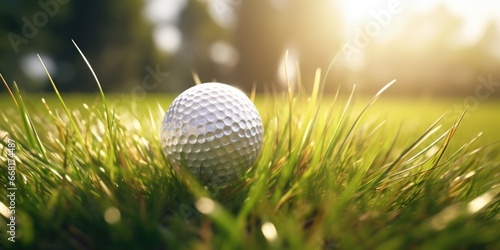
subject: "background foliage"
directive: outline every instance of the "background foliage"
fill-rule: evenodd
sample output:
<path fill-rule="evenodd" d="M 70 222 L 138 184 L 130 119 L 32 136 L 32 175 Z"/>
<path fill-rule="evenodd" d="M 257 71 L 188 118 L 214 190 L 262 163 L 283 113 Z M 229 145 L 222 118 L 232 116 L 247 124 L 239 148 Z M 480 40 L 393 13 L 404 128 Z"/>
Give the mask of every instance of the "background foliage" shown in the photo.
<path fill-rule="evenodd" d="M 356 39 L 356 34 L 366 29 L 370 22 L 377 21 L 376 15 L 386 10 L 385 3 L 376 6 L 363 22 L 353 25 L 345 22 L 345 17 L 353 14 L 343 12 L 338 1 L 326 0 L 298 1 L 184 0 L 166 1 L 154 8 L 160 13 L 175 12 L 174 18 L 153 20 L 148 9 L 156 0 L 88 1 L 70 0 L 8 1 L 0 2 L 0 68 L 9 82 L 15 80 L 22 83 L 21 88 L 32 91 L 51 90 L 46 77 L 33 76 L 33 60 L 35 53 L 53 61 L 52 74 L 62 91 L 95 91 L 96 87 L 89 73 L 71 43 L 71 38 L 77 42 L 96 70 L 106 91 L 128 91 L 144 83 L 144 78 L 154 69 L 164 74 L 153 91 L 180 91 L 193 84 L 192 73 L 196 72 L 204 82 L 214 80 L 230 83 L 248 90 L 256 83 L 259 91 L 274 88 L 283 88 L 277 75 L 285 51 L 289 50 L 293 69 L 299 64 L 301 79 L 311 83 L 316 68 L 326 69 L 335 55 L 347 43 Z M 372 93 L 381 87 L 380 83 L 396 78 L 401 82 L 391 91 L 398 94 L 464 95 L 471 94 L 479 83 L 476 77 L 491 75 L 491 79 L 500 79 L 498 69 L 500 58 L 497 47 L 500 36 L 500 30 L 497 22 L 492 21 L 484 31 L 479 32 L 480 38 L 467 43 L 460 42 L 459 35 L 467 23 L 443 5 L 425 12 L 417 11 L 409 1 L 398 1 L 401 11 L 389 17 L 387 24 L 382 22 L 380 31 L 369 39 L 352 61 L 342 52 L 333 66 L 333 75 L 324 89 L 335 90 L 338 85 L 359 84 L 359 91 Z M 163 51 L 154 37 L 158 30 L 169 25 L 181 33 L 180 45 L 173 51 Z M 214 60 L 212 53 L 223 55 L 227 50 L 211 52 L 215 44 L 222 43 L 235 51 L 233 62 Z M 26 22 L 34 24 L 38 31 L 25 33 Z M 25 38 L 23 42 L 16 45 L 11 38 L 12 34 Z M 46 13 L 46 23 L 40 13 Z M 499 90 L 492 95 L 499 96 Z"/>

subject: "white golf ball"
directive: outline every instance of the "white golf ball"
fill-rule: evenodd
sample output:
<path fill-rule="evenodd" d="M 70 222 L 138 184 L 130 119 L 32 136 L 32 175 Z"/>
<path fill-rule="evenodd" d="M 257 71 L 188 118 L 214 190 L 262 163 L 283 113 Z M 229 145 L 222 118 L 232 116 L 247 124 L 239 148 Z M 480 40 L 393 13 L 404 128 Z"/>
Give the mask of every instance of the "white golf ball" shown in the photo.
<path fill-rule="evenodd" d="M 262 144 L 263 128 L 260 116 L 256 108 L 249 98 L 240 90 L 225 84 L 212 82 L 194 86 L 181 93 L 173 102 L 167 111 L 162 124 L 161 139 L 162 147 L 167 158 L 174 168 L 185 166 L 199 180 L 204 184 L 211 183 L 224 184 L 232 180 L 254 163 L 259 153 Z"/>

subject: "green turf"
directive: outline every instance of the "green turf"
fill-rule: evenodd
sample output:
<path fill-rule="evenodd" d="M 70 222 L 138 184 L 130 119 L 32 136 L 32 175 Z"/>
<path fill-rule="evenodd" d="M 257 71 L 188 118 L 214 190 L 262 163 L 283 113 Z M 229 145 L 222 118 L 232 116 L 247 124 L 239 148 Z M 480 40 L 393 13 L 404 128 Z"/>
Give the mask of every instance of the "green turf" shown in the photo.
<path fill-rule="evenodd" d="M 61 96 L 22 94 L 10 83 L 15 101 L 5 94 L 0 96 L 0 132 L 3 139 L 2 147 L 0 183 L 8 183 L 8 159 L 14 159 L 16 166 L 16 243 L 8 241 L 8 214 L 1 204 L 0 246 L 10 249 L 296 249 L 500 249 L 500 160 L 499 129 L 498 102 L 485 102 L 460 121 L 461 113 L 451 112 L 439 119 L 457 100 L 412 100 L 381 96 L 372 100 L 347 93 L 327 96 L 299 93 L 258 95 L 255 101 L 263 120 L 265 132 L 263 148 L 258 161 L 238 179 L 224 187 L 202 186 L 185 172 L 176 172 L 170 167 L 161 150 L 159 132 L 163 115 L 174 96 L 149 94 L 146 99 L 134 102 L 120 94 L 107 96 L 104 102 L 101 95 L 65 95 Z M 1 187 L 0 203 L 9 205 L 6 187 Z M 7 150 L 15 146 L 15 158 Z M 321 84 L 317 81 L 317 93 L 321 93 Z"/>

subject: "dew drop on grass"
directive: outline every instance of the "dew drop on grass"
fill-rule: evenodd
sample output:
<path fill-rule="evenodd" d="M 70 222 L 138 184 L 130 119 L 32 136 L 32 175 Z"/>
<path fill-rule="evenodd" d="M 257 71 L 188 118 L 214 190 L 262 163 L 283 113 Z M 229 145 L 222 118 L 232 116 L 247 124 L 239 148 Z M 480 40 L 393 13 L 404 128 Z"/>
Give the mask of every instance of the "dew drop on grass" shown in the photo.
<path fill-rule="evenodd" d="M 265 237 L 268 241 L 273 241 L 277 239 L 278 235 L 277 231 L 273 223 L 269 222 L 265 222 L 261 227 L 262 232 Z"/>
<path fill-rule="evenodd" d="M 114 224 L 121 220 L 121 214 L 119 210 L 115 207 L 108 207 L 105 212 L 104 214 L 104 218 L 107 223 L 110 224 Z"/>
<path fill-rule="evenodd" d="M 9 218 L 11 216 L 9 212 L 9 208 L 6 206 L 1 202 L 0 203 L 0 214 L 4 216 L 5 218 Z"/>
<path fill-rule="evenodd" d="M 468 205 L 468 211 L 471 213 L 475 213 L 477 212 L 490 203 L 494 196 L 492 193 L 493 192 L 486 192 L 486 193 L 478 197 L 471 201 Z"/>
<path fill-rule="evenodd" d="M 196 207 L 200 212 L 204 214 L 208 214 L 212 213 L 215 209 L 215 204 L 211 199 L 206 197 L 201 197 L 203 198 L 198 199 L 196 203 Z"/>

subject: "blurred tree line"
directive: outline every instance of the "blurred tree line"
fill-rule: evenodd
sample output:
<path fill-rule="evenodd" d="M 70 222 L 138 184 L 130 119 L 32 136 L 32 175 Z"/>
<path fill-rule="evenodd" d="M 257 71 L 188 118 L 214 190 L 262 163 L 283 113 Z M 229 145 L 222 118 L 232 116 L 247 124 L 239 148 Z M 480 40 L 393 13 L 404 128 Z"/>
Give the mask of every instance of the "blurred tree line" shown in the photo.
<path fill-rule="evenodd" d="M 15 80 L 23 88 L 29 90 L 51 90 L 46 77 L 39 73 L 41 67 L 34 66 L 34 55 L 40 54 L 61 91 L 93 91 L 97 89 L 91 73 L 71 41 L 73 39 L 89 60 L 97 74 L 103 86 L 108 90 L 118 90 L 129 84 L 135 84 L 139 75 L 144 74 L 144 65 L 152 64 L 160 59 L 152 43 L 150 26 L 143 17 L 141 12 L 144 2 L 140 0 L 81 1 L 75 0 L 55 0 L 21 1 L 8 0 L 0 2 L 0 33 L 2 37 L 0 41 L 0 70 L 11 81 Z"/>
<path fill-rule="evenodd" d="M 477 95 L 500 96 L 500 29 L 495 22 L 491 21 L 479 39 L 473 42 L 461 42 L 460 35 L 464 24 L 462 19 L 454 15 L 442 5 L 430 12 L 406 15 L 399 19 L 396 24 L 400 29 L 396 36 L 386 39 L 381 35 L 379 40 L 375 40 L 365 51 L 364 68 L 349 71 L 352 81 L 359 82 L 361 87 L 373 92 L 380 88 L 382 84 L 392 78 L 397 78 L 398 82 L 393 89 L 397 93 L 446 96 L 455 95 Z"/>
<path fill-rule="evenodd" d="M 492 95 L 500 96 L 498 89 L 500 80 L 499 29 L 493 21 L 478 41 L 471 44 L 461 44 L 456 41 L 463 22 L 443 7 L 428 13 L 412 13 L 410 7 L 395 17 L 374 36 L 367 36 L 365 46 L 358 48 L 352 59 L 349 51 L 341 51 L 346 42 L 357 38 L 345 37 L 346 25 L 342 23 L 342 11 L 329 0 L 312 0 L 308 1 L 290 0 L 247 1 L 239 0 L 176 0 L 183 3 L 177 19 L 173 23 L 182 35 L 180 45 L 176 51 L 165 52 L 156 47 L 153 34 L 156 28 L 165 23 L 154 23 L 146 18 L 145 5 L 155 0 L 112 0 L 108 1 L 52 0 L 27 1 L 5 0 L 0 3 L 0 71 L 9 82 L 16 81 L 23 89 L 33 91 L 51 91 L 49 83 L 35 58 L 40 53 L 60 90 L 84 92 L 97 90 L 93 76 L 70 40 L 75 41 L 88 59 L 106 91 L 130 92 L 139 87 L 144 91 L 180 91 L 192 85 L 194 72 L 205 82 L 215 80 L 232 84 L 248 90 L 255 84 L 261 91 L 284 88 L 276 72 L 283 67 L 284 52 L 288 50 L 292 64 L 287 66 L 290 72 L 298 68 L 292 81 L 301 81 L 306 88 L 310 88 L 316 68 L 322 68 L 323 76 L 335 55 L 340 53 L 333 65 L 327 83 L 326 90 L 335 90 L 339 85 L 346 86 L 357 84 L 360 90 L 372 93 L 396 77 L 399 82 L 391 91 L 414 95 L 430 94 L 449 95 L 454 94 L 471 95 L 486 80 L 490 79 L 489 89 Z M 233 22 L 222 22 L 234 18 Z"/>

